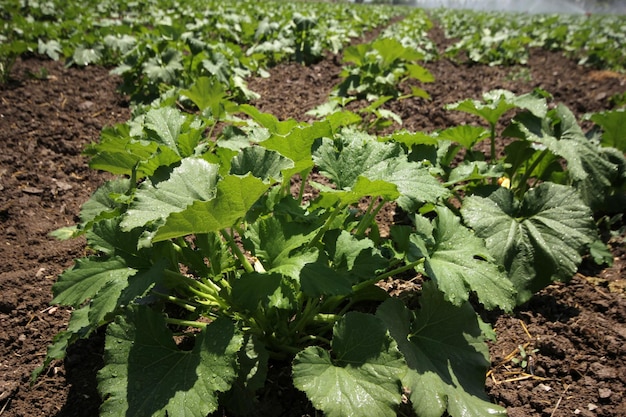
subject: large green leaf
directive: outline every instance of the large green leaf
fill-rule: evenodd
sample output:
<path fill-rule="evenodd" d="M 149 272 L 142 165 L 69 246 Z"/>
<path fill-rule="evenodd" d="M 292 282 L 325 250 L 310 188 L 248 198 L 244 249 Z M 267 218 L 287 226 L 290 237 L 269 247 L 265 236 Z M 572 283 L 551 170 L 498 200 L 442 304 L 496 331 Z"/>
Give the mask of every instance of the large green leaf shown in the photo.
<path fill-rule="evenodd" d="M 475 144 L 489 137 L 489 131 L 481 127 L 466 125 L 459 125 L 443 130 L 437 134 L 437 138 L 448 140 L 459 143 L 466 149 L 472 149 Z"/>
<path fill-rule="evenodd" d="M 246 245 L 259 260 L 263 265 L 264 269 L 269 271 L 290 263 L 290 258 L 297 249 L 303 247 L 312 240 L 321 224 L 315 225 L 316 224 L 299 223 L 286 220 L 284 216 L 271 216 L 273 217 L 263 218 L 252 224 L 246 232 Z"/>
<path fill-rule="evenodd" d="M 172 212 L 167 218 L 165 224 L 158 229 L 153 239 L 154 242 L 192 234 L 216 232 L 233 226 L 237 220 L 242 219 L 254 204 L 270 186 L 254 176 L 241 177 L 230 175 L 218 182 L 215 198 L 209 201 L 197 200 L 187 208 L 179 212 Z"/>
<path fill-rule="evenodd" d="M 333 181 L 339 190 L 353 187 L 359 176 L 363 175 L 367 170 L 384 161 L 401 155 L 401 148 L 398 144 L 378 142 L 375 137 L 365 133 L 351 130 L 335 141 L 331 140 L 324 140 L 322 144 L 314 153 L 314 159 L 323 174 Z"/>
<path fill-rule="evenodd" d="M 335 190 L 331 189 L 320 192 L 320 196 L 312 203 L 311 207 L 314 208 L 320 207 L 327 208 L 335 207 L 337 205 L 344 207 L 357 203 L 365 197 L 380 197 L 388 201 L 394 200 L 400 196 L 396 186 L 393 184 L 383 180 L 370 180 L 366 177 L 360 175 L 353 187 L 347 190 Z"/>
<path fill-rule="evenodd" d="M 379 271 L 387 267 L 388 262 L 374 246 L 374 242 L 368 238 L 358 238 L 344 230 L 334 230 L 327 233 L 324 239 L 326 250 L 328 254 L 334 270 L 351 278 L 353 283 L 374 278 Z"/>
<path fill-rule="evenodd" d="M 486 198 L 477 196 L 466 198 L 462 212 L 465 222 L 474 229 L 477 235 L 485 239 L 487 247 L 500 265 L 504 266 L 518 291 L 518 302 L 523 302 L 529 299 L 533 293 L 548 285 L 553 281 L 567 281 L 572 277 L 581 261 L 581 254 L 588 244 L 594 241 L 597 235 L 591 212 L 573 188 L 550 183 L 544 183 L 525 194 L 522 201 L 516 201 L 511 191 L 504 188 L 499 189 Z"/>
<path fill-rule="evenodd" d="M 440 207 L 437 211 L 437 218 L 433 221 L 432 236 L 422 236 L 414 233 L 409 239 L 414 246 L 411 257 L 416 258 L 425 257 L 424 267 L 425 274 L 433 280 L 439 289 L 452 304 L 459 306 L 468 300 L 470 292 L 475 292 L 479 300 L 486 308 L 491 309 L 498 307 L 507 310 L 512 310 L 515 304 L 515 291 L 505 274 L 501 272 L 486 248 L 483 240 L 477 237 L 468 229 L 460 224 L 460 220 L 450 209 Z M 427 253 L 421 253 L 426 247 Z"/>
<path fill-rule="evenodd" d="M 226 99 L 226 93 L 222 84 L 215 79 L 204 76 L 196 79 L 194 83 L 189 89 L 181 90 L 181 93 L 187 97 L 202 111 L 210 107 L 213 118 L 218 119 L 223 115 L 225 108 L 229 103 Z"/>
<path fill-rule="evenodd" d="M 182 211 L 195 201 L 208 201 L 215 197 L 217 190 L 216 186 L 218 178 L 219 166 L 207 162 L 198 158 L 186 158 L 172 172 L 167 180 L 159 181 L 146 181 L 142 183 L 136 192 L 135 197 L 121 224 L 122 228 L 129 230 L 136 227 L 143 227 L 154 220 L 164 219 L 172 213 Z"/>
<path fill-rule="evenodd" d="M 261 147 L 254 146 L 242 149 L 238 155 L 232 160 L 230 173 L 234 175 L 243 175 L 250 173 L 254 176 L 268 182 L 273 179 L 278 180 L 282 176 L 281 172 L 294 167 L 294 163 L 277 152 L 268 150 Z"/>
<path fill-rule="evenodd" d="M 626 109 L 619 109 L 617 110 L 596 113 L 590 116 L 590 119 L 601 127 L 603 131 L 601 139 L 602 146 L 611 146 L 616 148 L 623 152 L 626 152 L 626 132 L 624 128 L 626 125 Z"/>
<path fill-rule="evenodd" d="M 98 389 L 104 400 L 100 410 L 102 416 L 135 416 L 204 417 L 218 408 L 218 394 L 229 390 L 237 375 L 237 354 L 243 343 L 243 337 L 237 332 L 233 323 L 226 319 L 217 319 L 195 336 L 194 350 L 184 351 L 179 349 L 166 325 L 164 316 L 145 307 L 138 307 L 129 311 L 128 316 L 120 316 L 108 327 L 105 345 L 105 366 L 98 374 Z"/>
<path fill-rule="evenodd" d="M 234 305 L 245 311 L 256 312 L 261 308 L 266 311 L 270 308 L 282 307 L 289 308 L 291 303 L 284 303 L 280 305 L 273 304 L 274 300 L 288 296 L 292 292 L 284 276 L 277 273 L 265 273 L 254 272 L 244 274 L 233 283 L 232 288 L 232 300 Z"/>
<path fill-rule="evenodd" d="M 162 82 L 174 84 L 179 73 L 183 70 L 182 61 L 182 52 L 170 47 L 169 47 L 159 56 L 152 57 L 143 64 L 143 70 L 146 76 L 154 83 Z"/>
<path fill-rule="evenodd" d="M 483 333 L 485 327 L 468 302 L 456 307 L 445 300 L 443 295 L 431 283 L 425 282 L 420 302 L 420 310 L 415 313 L 407 309 L 402 302 L 396 299 L 389 299 L 381 305 L 376 313 L 385 323 L 405 358 L 408 370 L 402 380 L 404 386 L 410 390 L 410 399 L 414 410 L 419 417 L 440 417 L 447 411 L 451 417 L 484 416 L 506 416 L 506 411 L 500 407 L 490 403 L 484 391 L 485 375 L 490 363 L 488 350 Z"/>
<path fill-rule="evenodd" d="M 331 353 L 319 347 L 312 346 L 305 349 L 296 356 L 293 363 L 293 380 L 296 387 L 305 392 L 315 407 L 321 410 L 329 417 L 387 416 L 391 417 L 396 415 L 395 409 L 401 401 L 401 379 L 405 372 L 406 365 L 394 341 L 389 336 L 382 320 L 364 313 L 352 312 L 345 315 L 334 327 Z"/>
<path fill-rule="evenodd" d="M 101 260 L 94 258 L 88 258 L 78 259 L 73 267 L 62 274 L 52 288 L 54 295 L 52 303 L 79 307 L 87 300 L 92 299 L 98 295 L 99 291 L 111 282 L 121 282 L 126 283 L 129 278 L 137 272 L 136 270 L 128 267 L 126 262 L 121 257 L 112 257 L 106 260 Z"/>
<path fill-rule="evenodd" d="M 332 133 L 330 122 L 322 121 L 309 126 L 296 126 L 287 133 L 283 135 L 274 133 L 266 140 L 259 144 L 267 149 L 274 150 L 294 162 L 294 168 L 285 172 L 285 176 L 289 178 L 295 173 L 299 173 L 312 168 L 314 164 L 312 157 L 312 147 L 316 139 L 324 137 L 330 137 Z"/>
<path fill-rule="evenodd" d="M 126 232 L 120 229 L 120 217 L 109 219 L 103 219 L 93 224 L 91 230 L 86 231 L 86 235 L 88 246 L 92 249 L 101 252 L 109 256 L 119 256 L 125 260 L 128 266 L 139 269 L 150 267 L 150 253 L 146 250 L 138 251 L 137 246 L 137 242 L 144 230 L 140 229 L 134 229 L 129 232 Z"/>
<path fill-rule="evenodd" d="M 145 128 L 148 130 L 149 138 L 158 144 L 166 146 L 176 152 L 180 155 L 178 148 L 178 139 L 181 133 L 181 128 L 185 120 L 185 116 L 175 109 L 170 107 L 163 107 L 156 109 L 152 109 L 147 112 L 145 116 Z"/>
<path fill-rule="evenodd" d="M 414 211 L 422 202 L 435 202 L 449 192 L 431 175 L 428 169 L 415 162 L 409 162 L 397 143 L 383 143 L 364 133 L 349 131 L 336 143 L 327 139 L 316 151 L 314 157 L 323 174 L 329 177 L 336 185 L 338 189 L 350 189 L 354 188 L 359 177 L 364 177 L 375 183 L 378 180 L 387 182 L 396 186 L 400 194 L 396 201 L 402 208 L 408 211 Z"/>
<path fill-rule="evenodd" d="M 87 147 L 85 153 L 91 156 L 89 166 L 93 169 L 97 169 L 109 172 L 118 175 L 131 175 L 141 161 L 145 161 L 151 158 L 157 153 L 158 147 L 158 143 L 137 140 L 131 136 L 130 127 L 126 124 L 120 124 L 113 127 L 109 127 L 103 129 L 99 143 L 93 144 Z M 146 175 L 142 171 L 140 176 Z"/>

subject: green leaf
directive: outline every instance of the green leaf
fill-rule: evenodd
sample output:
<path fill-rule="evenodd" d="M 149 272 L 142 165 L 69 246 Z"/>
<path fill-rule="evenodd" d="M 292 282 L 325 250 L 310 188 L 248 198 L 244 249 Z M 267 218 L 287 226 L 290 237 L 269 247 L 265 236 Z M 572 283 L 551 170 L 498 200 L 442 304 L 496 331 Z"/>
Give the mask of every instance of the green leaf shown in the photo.
<path fill-rule="evenodd" d="M 302 125 L 301 123 L 293 119 L 289 119 L 284 121 L 280 121 L 273 115 L 269 113 L 263 113 L 253 106 L 244 104 L 238 108 L 243 112 L 252 117 L 255 122 L 268 129 L 271 134 L 276 135 L 283 136 L 287 135 L 295 128 Z"/>
<path fill-rule="evenodd" d="M 353 280 L 345 274 L 320 262 L 305 264 L 300 273 L 300 281 L 302 293 L 313 299 L 325 296 L 346 296 L 352 293 Z"/>
<path fill-rule="evenodd" d="M 331 140 L 324 140 L 322 145 L 314 152 L 314 159 L 322 173 L 334 182 L 339 190 L 353 187 L 359 176 L 363 175 L 368 169 L 388 159 L 399 156 L 401 152 L 400 146 L 396 144 L 378 142 L 375 137 L 362 132 L 350 130 L 335 142 Z"/>
<path fill-rule="evenodd" d="M 490 126 L 495 126 L 502 115 L 508 111 L 516 107 L 516 106 L 504 99 L 500 99 L 494 102 L 490 102 L 484 103 L 477 100 L 468 99 L 444 107 L 448 110 L 455 110 L 464 112 L 478 116 L 482 118 L 488 122 Z"/>
<path fill-rule="evenodd" d="M 228 176 L 217 183 L 217 190 L 215 198 L 209 201 L 197 200 L 187 208 L 179 212 L 172 212 L 167 218 L 165 224 L 158 229 L 152 242 L 162 241 L 171 238 L 193 234 L 214 232 L 231 227 L 240 219 L 244 217 L 257 200 L 265 193 L 270 186 L 258 178 L 251 176 L 242 177 Z"/>
<path fill-rule="evenodd" d="M 186 96 L 202 111 L 210 107 L 214 118 L 220 118 L 225 109 L 226 95 L 222 84 L 214 78 L 204 77 L 198 77 L 192 86 L 188 89 L 181 90 L 181 94 Z"/>
<path fill-rule="evenodd" d="M 446 106 L 447 110 L 456 110 L 466 112 L 481 117 L 487 121 L 490 126 L 495 126 L 504 113 L 515 108 L 523 108 L 528 110 L 537 117 L 542 118 L 546 115 L 547 109 L 547 104 L 544 97 L 532 93 L 516 96 L 511 92 L 506 90 L 496 89 L 483 94 L 483 102 L 476 100 L 469 99 Z"/>
<path fill-rule="evenodd" d="M 498 263 L 506 269 L 510 279 L 518 291 L 518 304 L 526 301 L 537 291 L 548 285 L 553 281 L 568 281 L 572 277 L 581 261 L 581 254 L 589 244 L 595 240 L 597 235 L 591 212 L 573 188 L 550 183 L 544 183 L 524 194 L 523 201 L 516 201 L 511 191 L 501 187 L 487 198 L 472 196 L 466 199 L 461 212 L 466 223 L 475 230 L 476 235 L 485 239 L 487 247 Z"/>
<path fill-rule="evenodd" d="M 373 241 L 368 238 L 358 238 L 344 230 L 334 230 L 327 233 L 324 239 L 326 250 L 331 261 L 335 271 L 340 272 L 349 277 L 353 283 L 365 280 L 369 280 L 374 279 L 378 272 L 386 267 L 388 262 L 379 252 L 375 247 Z"/>
<path fill-rule="evenodd" d="M 407 61 L 414 61 L 422 57 L 421 53 L 414 49 L 406 47 L 398 40 L 394 38 L 386 37 L 388 38 L 378 38 L 371 44 L 373 49 L 375 49 L 379 53 L 383 60 L 381 64 L 382 69 L 385 70 L 398 60 Z"/>
<path fill-rule="evenodd" d="M 294 163 L 277 152 L 268 150 L 261 147 L 255 147 L 243 148 L 240 153 L 232 160 L 230 174 L 243 176 L 248 173 L 265 181 L 269 181 L 273 179 L 280 179 L 282 175 L 281 172 L 294 167 Z"/>
<path fill-rule="evenodd" d="M 349 312 L 333 328 L 332 355 L 327 351 L 319 347 L 311 346 L 298 353 L 293 362 L 293 379 L 295 387 L 305 392 L 315 407 L 325 413 L 327 417 L 396 416 L 395 408 L 401 403 L 401 378 L 405 372 L 406 366 L 395 342 L 390 338 L 382 321 L 376 317 L 363 313 Z"/>
<path fill-rule="evenodd" d="M 129 191 L 130 187 L 130 180 L 123 178 L 108 181 L 99 187 L 92 195 L 89 200 L 82 205 L 80 213 L 80 220 L 85 223 L 95 221 L 103 217 L 106 217 L 106 213 L 112 213 L 122 205 L 114 198 L 118 195 L 122 195 Z"/>
<path fill-rule="evenodd" d="M 511 311 L 515 304 L 515 291 L 505 274 L 501 272 L 489 253 L 483 241 L 474 235 L 471 231 L 460 224 L 460 220 L 450 209 L 440 207 L 437 211 L 437 217 L 433 222 L 432 244 L 415 234 L 411 236 L 410 241 L 418 247 L 427 247 L 428 252 L 420 255 L 425 257 L 424 270 L 425 274 L 435 282 L 440 291 L 444 293 L 447 300 L 457 306 L 469 300 L 469 292 L 475 292 L 480 302 L 489 310 L 498 307 L 504 310 Z"/>
<path fill-rule="evenodd" d="M 353 188 L 360 176 L 367 178 L 370 182 L 383 181 L 396 185 L 400 194 L 396 201 L 404 210 L 413 211 L 423 202 L 435 202 L 449 192 L 429 172 L 427 168 L 423 167 L 418 163 L 410 162 L 402 153 L 400 145 L 395 143 L 380 143 L 376 138 L 361 132 L 349 131 L 335 143 L 327 139 L 316 151 L 314 157 L 322 173 L 332 180 L 340 190 Z"/>
<path fill-rule="evenodd" d="M 224 405 L 228 410 L 237 415 L 252 415 L 258 405 L 258 400 L 255 391 L 264 387 L 266 382 L 268 367 L 269 354 L 263 343 L 255 336 L 245 335 L 245 342 L 244 347 L 239 352 L 238 358 L 239 368 L 239 374 L 231 389 L 226 395 L 224 399 Z"/>
<path fill-rule="evenodd" d="M 98 389 L 104 399 L 100 412 L 100 416 L 135 416 L 204 417 L 218 408 L 218 393 L 228 391 L 237 375 L 237 354 L 243 343 L 243 337 L 236 332 L 234 324 L 226 319 L 217 319 L 195 336 L 195 345 L 192 351 L 183 351 L 179 349 L 166 325 L 164 317 L 146 307 L 139 307 L 129 311 L 128 316 L 120 316 L 108 327 L 105 345 L 105 366 L 98 374 Z"/>
<path fill-rule="evenodd" d="M 119 225 L 120 221 L 120 217 L 116 217 L 111 219 L 104 219 L 93 224 L 92 229 L 86 232 L 87 243 L 89 247 L 110 256 L 118 256 L 122 258 L 126 261 L 128 266 L 139 269 L 150 266 L 150 255 L 145 252 L 138 252 L 137 247 L 137 243 L 143 231 L 140 227 L 129 232 L 122 231 Z"/>
<path fill-rule="evenodd" d="M 207 201 L 213 199 L 217 192 L 218 171 L 219 166 L 197 158 L 186 158 L 171 173 L 168 179 L 163 181 L 148 180 L 141 184 L 135 193 L 135 197 L 121 224 L 122 228 L 129 230 L 136 227 L 142 227 L 156 220 L 164 219 L 172 213 L 182 211 L 196 201 Z"/>
<path fill-rule="evenodd" d="M 407 64 L 406 66 L 408 73 L 410 77 L 423 82 L 431 82 L 435 81 L 435 79 L 431 72 L 425 68 L 419 65 L 415 64 Z"/>
<path fill-rule="evenodd" d="M 395 185 L 400 194 L 396 201 L 401 208 L 408 212 L 413 212 L 426 202 L 434 203 L 447 196 L 449 192 L 435 177 L 431 175 L 429 169 L 419 163 L 407 161 L 407 157 L 403 156 L 385 161 L 367 170 L 363 175 L 373 180 L 383 180 Z"/>
<path fill-rule="evenodd" d="M 150 139 L 173 150 L 179 154 L 177 143 L 185 117 L 176 109 L 169 107 L 163 107 L 156 109 L 152 109 L 147 112 L 145 116 L 145 128 L 148 129 Z"/>
<path fill-rule="evenodd" d="M 333 207 L 337 204 L 344 206 L 348 206 L 357 203 L 363 198 L 368 196 L 375 197 L 380 197 L 388 201 L 392 201 L 400 196 L 396 186 L 386 181 L 380 180 L 372 181 L 365 177 L 360 176 L 354 185 L 353 189 L 345 190 L 336 190 L 322 191 L 319 198 L 315 200 L 311 207 L 314 208 L 320 207 L 327 208 Z"/>
<path fill-rule="evenodd" d="M 601 139 L 601 144 L 604 146 L 611 146 L 616 148 L 623 152 L 626 152 L 626 133 L 624 127 L 626 124 L 626 110 L 622 109 L 597 113 L 590 116 L 591 120 L 602 128 L 603 132 Z"/>
<path fill-rule="evenodd" d="M 321 224 L 312 224 L 300 223 L 289 221 L 282 216 L 271 216 L 273 217 L 263 218 L 252 224 L 246 232 L 246 246 L 262 263 L 265 270 L 270 271 L 290 263 L 290 259 L 298 248 L 302 248 L 312 240 Z"/>
<path fill-rule="evenodd" d="M 254 272 L 244 274 L 233 283 L 232 288 L 232 296 L 233 304 L 244 311 L 256 312 L 260 307 L 268 308 L 270 303 L 270 299 L 276 292 L 280 292 L 283 282 L 284 277 L 280 274 L 276 273 L 267 273 Z"/>
<path fill-rule="evenodd" d="M 109 128 L 104 128 L 101 134 L 100 142 L 89 146 L 86 150 L 86 154 L 91 155 L 89 166 L 93 169 L 103 170 L 118 175 L 126 175 L 131 176 L 138 165 L 142 161 L 146 161 L 153 157 L 158 151 L 158 145 L 153 142 L 138 141 L 133 138 L 130 133 L 130 127 L 127 125 L 116 125 L 115 127 Z"/>
<path fill-rule="evenodd" d="M 174 84 L 179 72 L 183 70 L 182 61 L 182 52 L 169 47 L 160 55 L 149 59 L 142 65 L 144 72 L 149 79 L 153 82 L 162 82 L 172 84 Z"/>
<path fill-rule="evenodd" d="M 440 132 L 437 137 L 441 139 L 448 140 L 459 143 L 466 149 L 471 149 L 479 142 L 489 137 L 489 131 L 485 128 L 468 125 L 461 125 L 446 129 Z"/>
<path fill-rule="evenodd" d="M 113 257 L 107 260 L 101 260 L 93 258 L 87 258 L 77 259 L 73 267 L 62 274 L 52 288 L 54 297 L 51 303 L 79 307 L 86 301 L 97 297 L 99 292 L 108 284 L 112 282 L 126 282 L 130 277 L 136 273 L 136 270 L 128 267 L 125 261 L 119 257 Z"/>
<path fill-rule="evenodd" d="M 62 53 L 62 45 L 56 40 L 50 40 L 43 42 L 40 38 L 38 41 L 38 53 L 42 55 L 44 54 L 48 56 L 51 60 L 59 60 L 60 56 Z"/>
<path fill-rule="evenodd" d="M 68 346 L 80 338 L 88 336 L 94 328 L 89 322 L 88 315 L 89 305 L 81 308 L 73 310 L 71 314 L 67 329 L 56 334 L 47 349 L 46 357 L 43 363 L 32 372 L 31 377 L 31 383 L 34 383 L 38 377 L 53 361 L 65 358 Z"/>
<path fill-rule="evenodd" d="M 84 45 L 79 45 L 75 50 L 72 59 L 77 65 L 81 66 L 85 66 L 91 64 L 98 63 L 102 58 L 102 46 L 88 47 Z"/>
<path fill-rule="evenodd" d="M 277 133 L 272 134 L 268 139 L 260 143 L 261 146 L 267 149 L 276 151 L 285 157 L 293 161 L 294 165 L 291 169 L 285 169 L 283 173 L 285 178 L 289 179 L 296 173 L 301 173 L 311 169 L 314 165 L 312 157 L 312 147 L 315 141 L 320 138 L 332 136 L 331 125 L 326 121 L 322 121 L 306 126 L 296 125 L 286 133 L 282 135 Z"/>
<path fill-rule="evenodd" d="M 420 417 L 440 417 L 447 411 L 451 417 L 480 416 L 506 416 L 506 410 L 489 402 L 484 390 L 486 372 L 490 364 L 488 350 L 483 332 L 485 326 L 467 301 L 458 307 L 444 300 L 443 294 L 438 291 L 432 283 L 425 282 L 420 300 L 420 309 L 415 313 L 407 309 L 401 301 L 391 298 L 384 302 L 378 309 L 376 315 L 384 321 L 391 335 L 395 339 L 408 367 L 408 371 L 402 379 L 403 385 L 409 389 L 412 407 Z"/>

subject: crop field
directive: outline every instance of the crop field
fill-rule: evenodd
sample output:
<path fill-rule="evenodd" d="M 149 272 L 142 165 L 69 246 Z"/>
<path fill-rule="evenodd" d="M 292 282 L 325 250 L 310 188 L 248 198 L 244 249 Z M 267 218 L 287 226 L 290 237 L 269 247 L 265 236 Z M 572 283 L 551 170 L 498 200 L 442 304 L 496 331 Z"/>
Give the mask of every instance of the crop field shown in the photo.
<path fill-rule="evenodd" d="M 285 416 L 551 417 L 555 416 L 626 416 L 626 156 L 626 17 L 613 15 L 541 15 L 316 2 L 79 0 L 75 2 L 6 0 L 0 4 L 0 232 L 0 417 L 37 416 Z"/>

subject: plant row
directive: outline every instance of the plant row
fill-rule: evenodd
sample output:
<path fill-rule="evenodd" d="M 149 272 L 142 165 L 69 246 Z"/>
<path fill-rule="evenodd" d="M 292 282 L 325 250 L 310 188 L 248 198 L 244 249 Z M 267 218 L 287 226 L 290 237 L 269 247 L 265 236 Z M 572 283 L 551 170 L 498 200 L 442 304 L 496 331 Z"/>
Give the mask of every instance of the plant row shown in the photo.
<path fill-rule="evenodd" d="M 588 252 L 600 263 L 611 261 L 606 245 L 598 238 L 597 213 L 618 217 L 625 202 L 626 166 L 623 126 L 625 112 L 618 110 L 588 116 L 597 127 L 586 134 L 571 111 L 540 90 L 521 95 L 502 90 L 489 91 L 482 97 L 449 104 L 446 109 L 474 114 L 478 123 L 431 132 L 396 131 L 387 135 L 375 134 L 399 117 L 381 107 L 386 101 L 429 96 L 422 87 L 402 88 L 404 81 L 433 82 L 435 78 L 418 63 L 434 51 L 427 43 L 413 44 L 409 39 L 428 30 L 431 21 L 419 10 L 372 42 L 345 46 L 355 29 L 343 21 L 333 22 L 331 8 L 352 19 L 362 10 L 329 5 L 323 20 L 283 2 L 266 9 L 255 2 L 218 3 L 210 13 L 191 2 L 168 8 L 156 1 L 148 13 L 129 6 L 89 27 L 98 34 L 87 48 L 112 58 L 136 107 L 131 121 L 103 129 L 100 141 L 86 148 L 91 167 L 117 176 L 101 186 L 81 208 L 79 225 L 54 232 L 58 238 L 86 237 L 90 253 L 61 275 L 53 287 L 53 303 L 73 308 L 68 328 L 57 335 L 35 377 L 64 356 L 68 346 L 106 326 L 105 364 L 98 374 L 98 389 L 102 398 L 101 415 L 205 416 L 221 408 L 238 415 L 254 414 L 257 392 L 265 386 L 270 365 L 290 366 L 294 386 L 327 416 L 394 416 L 405 392 L 417 416 L 504 415 L 505 409 L 490 403 L 483 390 L 489 359 L 486 341 L 496 336 L 475 310 L 511 310 L 554 281 L 569 281 Z M 311 111 L 318 121 L 280 120 L 245 103 L 255 95 L 245 87 L 245 78 L 287 58 L 310 64 L 323 51 L 337 52 L 341 47 L 344 70 L 327 103 Z M 379 284 L 406 276 L 417 277 L 420 289 L 417 302 L 390 296 Z M 384 229 L 376 218 L 390 208 L 401 220 Z M 359 23 L 359 31 L 388 20 L 382 12 Z M 501 155 L 495 152 L 498 137 L 506 137 L 509 143 Z M 117 25 L 128 30 L 125 34 L 97 32 Z M 114 3 L 99 3 L 101 10 L 112 10 Z M 108 49 L 115 39 L 126 46 Z"/>
<path fill-rule="evenodd" d="M 626 58 L 622 52 L 622 46 L 626 41 L 626 29 L 623 16 L 615 15 L 563 15 L 530 14 L 499 12 L 484 12 L 438 9 L 433 12 L 433 18 L 437 19 L 445 30 L 447 38 L 457 39 L 445 52 L 446 56 L 452 57 L 467 56 L 468 61 L 493 65 L 527 64 L 529 48 L 534 47 L 563 52 L 567 56 L 578 60 L 579 64 L 586 64 L 599 68 L 623 71 L 626 67 Z"/>

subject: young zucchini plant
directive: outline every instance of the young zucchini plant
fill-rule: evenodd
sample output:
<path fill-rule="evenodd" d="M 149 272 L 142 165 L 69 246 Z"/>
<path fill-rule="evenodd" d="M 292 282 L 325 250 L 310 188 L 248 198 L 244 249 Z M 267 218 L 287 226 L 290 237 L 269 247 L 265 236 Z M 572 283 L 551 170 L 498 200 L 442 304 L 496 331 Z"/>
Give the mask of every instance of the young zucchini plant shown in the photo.
<path fill-rule="evenodd" d="M 400 84 L 407 80 L 416 80 L 423 83 L 432 82 L 434 78 L 430 72 L 414 62 L 422 58 L 422 54 L 408 47 L 403 46 L 401 42 L 392 38 L 381 38 L 372 42 L 348 47 L 344 49 L 343 61 L 347 64 L 341 75 L 343 80 L 336 88 L 334 94 L 340 97 L 348 97 L 353 96 L 360 99 L 365 98 L 371 102 L 385 96 L 390 96 L 394 98 L 401 98 Z M 429 98 L 428 94 L 422 89 L 413 85 L 410 96 Z"/>
<path fill-rule="evenodd" d="M 139 119 L 109 130 L 91 150 L 93 166 L 122 176 L 101 186 L 81 209 L 81 222 L 71 234 L 84 234 L 93 253 L 62 274 L 53 288 L 54 303 L 74 307 L 68 329 L 57 335 L 37 376 L 54 360 L 62 358 L 68 345 L 106 325 L 105 364 L 98 376 L 102 415 L 205 416 L 223 406 L 238 414 L 250 413 L 254 406 L 254 392 L 264 385 L 269 364 L 277 361 L 292 367 L 293 385 L 306 393 L 313 405 L 329 416 L 395 415 L 404 390 L 410 391 L 410 402 L 418 415 L 504 415 L 504 409 L 490 403 L 482 390 L 489 361 L 485 340 L 494 335 L 468 302 L 471 292 L 487 308 L 513 309 L 516 291 L 488 253 L 484 241 L 473 234 L 451 210 L 440 204 L 450 194 L 423 162 L 408 159 L 401 143 L 386 142 L 328 119 L 311 124 L 279 120 L 250 106 L 210 103 L 194 93 L 186 95 L 206 114 L 219 114 L 220 120 L 237 120 L 227 111 L 239 111 L 248 121 L 234 121 L 215 138 L 204 135 L 218 118 L 186 115 L 173 108 L 153 108 Z M 418 310 L 413 310 L 375 284 L 407 271 L 419 271 L 425 278 Z M 374 218 L 384 205 L 393 202 L 412 215 L 412 225 L 394 226 L 388 236 L 381 233 Z M 304 200 L 305 189 L 315 189 L 316 198 Z M 416 213 L 428 205 L 428 218 Z M 209 106 L 228 112 L 207 111 Z"/>

